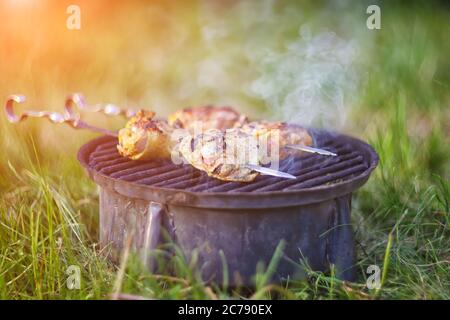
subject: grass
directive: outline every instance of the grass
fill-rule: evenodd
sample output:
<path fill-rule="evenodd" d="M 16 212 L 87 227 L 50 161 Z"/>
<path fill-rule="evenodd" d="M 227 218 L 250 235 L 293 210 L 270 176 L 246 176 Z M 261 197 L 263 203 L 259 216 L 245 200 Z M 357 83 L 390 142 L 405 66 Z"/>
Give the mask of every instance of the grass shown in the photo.
<path fill-rule="evenodd" d="M 200 25 L 215 19 L 200 15 L 201 4 L 191 1 L 184 7 L 160 3 L 149 7 L 135 1 L 119 9 L 113 4 L 105 16 L 86 4 L 86 29 L 77 34 L 57 29 L 51 33 L 58 18 L 44 20 L 31 34 L 22 32 L 31 28 L 25 16 L 18 16 L 22 29 L 6 18 L 5 25 L 11 24 L 14 35 L 0 33 L 4 45 L 0 51 L 0 97 L 13 93 L 25 93 L 31 105 L 58 106 L 69 91 L 83 91 L 91 101 L 113 101 L 117 103 L 149 104 L 163 115 L 183 105 L 213 102 L 242 104 L 250 114 L 264 113 L 267 107 L 256 98 L 247 96 L 230 84 L 244 82 L 253 76 L 252 69 L 245 69 L 234 50 L 250 34 L 263 43 L 292 38 L 302 21 L 307 21 L 312 27 L 332 29 L 363 44 L 364 68 L 360 71 L 364 78 L 344 130 L 370 142 L 380 155 L 380 164 L 367 184 L 354 195 L 352 210 L 358 253 L 358 280 L 354 283 L 343 283 L 333 273 L 324 274 L 308 270 L 307 280 L 290 282 L 282 286 L 268 285 L 267 280 L 276 264 L 277 254 L 267 270 L 260 270 L 255 291 L 227 290 L 228 284 L 206 285 L 199 279 L 194 257 L 184 257 L 179 251 L 168 261 L 160 262 L 156 274 L 149 273 L 131 253 L 118 265 L 112 265 L 97 244 L 98 220 L 98 197 L 95 186 L 84 173 L 74 157 L 80 145 L 96 135 L 35 121 L 13 126 L 0 117 L 0 299 L 104 299 L 126 293 L 154 299 L 278 298 L 287 299 L 450 299 L 450 100 L 450 41 L 447 30 L 450 12 L 441 2 L 403 6 L 382 4 L 382 30 L 366 31 L 364 10 L 339 8 L 308 3 L 301 6 L 285 0 L 273 12 L 276 33 L 262 32 L 249 28 L 241 32 L 245 25 L 239 17 L 240 11 L 216 8 L 228 22 L 234 22 L 231 34 L 217 47 L 209 47 L 200 40 Z M 232 76 L 219 83 L 224 92 L 219 92 L 212 86 L 200 89 L 184 87 L 185 93 L 178 87 L 190 81 L 187 77 L 199 60 L 216 55 L 217 51 L 224 52 L 221 58 L 229 65 Z M 82 280 L 80 290 L 68 290 L 66 269 L 71 265 L 80 266 Z M 381 268 L 381 289 L 368 290 L 366 269 L 373 263 Z M 101 126 L 118 127 L 122 121 L 90 116 L 89 120 Z M 136 41 L 135 35 L 140 29 L 147 34 L 148 41 Z M 335 11 L 352 12 L 343 23 Z M 41 40 L 41 45 L 30 44 L 26 40 L 34 37 Z M 299 16 L 299 21 L 281 18 Z M 96 28 L 88 24 L 96 17 Z"/>

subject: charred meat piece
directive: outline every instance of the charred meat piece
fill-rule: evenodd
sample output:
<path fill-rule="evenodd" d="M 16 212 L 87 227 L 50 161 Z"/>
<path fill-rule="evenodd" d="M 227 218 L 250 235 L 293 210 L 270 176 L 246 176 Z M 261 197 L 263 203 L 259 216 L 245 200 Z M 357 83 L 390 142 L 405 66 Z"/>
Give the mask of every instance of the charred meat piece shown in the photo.
<path fill-rule="evenodd" d="M 302 127 L 282 122 L 257 121 L 253 122 L 249 122 L 245 123 L 241 126 L 241 130 L 248 134 L 252 135 L 257 138 L 260 145 L 267 144 L 267 153 L 272 154 L 276 148 L 279 153 L 280 159 L 283 159 L 290 155 L 299 154 L 299 151 L 286 149 L 285 146 L 292 145 L 311 146 L 313 142 L 312 138 L 306 129 Z"/>
<path fill-rule="evenodd" d="M 224 130 L 240 126 L 246 122 L 246 117 L 232 108 L 228 106 L 217 107 L 213 106 L 201 106 L 203 107 L 191 108 L 186 108 L 178 111 L 170 115 L 168 119 L 169 126 L 176 127 L 185 129 L 191 132 L 195 132 L 199 133 L 210 129 Z"/>
<path fill-rule="evenodd" d="M 152 119 L 155 113 L 140 111 L 137 115 L 130 119 L 124 128 L 119 131 L 119 142 L 117 148 L 121 155 L 134 160 L 146 160 L 169 159 L 174 152 L 181 154 L 182 158 L 196 168 L 205 172 L 210 176 L 225 181 L 237 181 L 248 182 L 254 180 L 258 173 L 242 165 L 246 163 L 258 164 L 256 139 L 252 136 L 239 129 L 233 129 L 225 131 L 213 129 L 195 136 L 184 129 L 185 134 L 177 139 L 172 140 L 173 129 L 166 122 Z"/>
<path fill-rule="evenodd" d="M 154 120 L 154 112 L 140 111 L 129 120 L 124 128 L 119 131 L 117 149 L 122 156 L 135 160 L 149 160 L 170 158 L 171 147 L 170 140 L 171 127 L 164 121 L 158 120 Z"/>
<path fill-rule="evenodd" d="M 276 155 L 282 160 L 293 152 L 283 147 L 287 145 L 299 145 L 308 146 L 312 145 L 312 139 L 306 129 L 281 122 L 272 122 L 260 121 L 256 122 L 238 121 L 219 121 L 219 114 L 224 114 L 209 107 L 207 108 L 209 116 L 213 115 L 215 120 L 208 122 L 208 125 L 218 125 L 224 127 L 233 123 L 234 128 L 225 130 L 215 128 L 204 131 L 199 134 L 186 129 L 181 130 L 182 134 L 174 139 L 175 133 L 180 133 L 174 129 L 177 125 L 170 126 L 167 122 L 153 119 L 155 113 L 142 111 L 138 112 L 119 132 L 118 150 L 121 155 L 136 160 L 170 159 L 173 155 L 181 155 L 189 164 L 215 178 L 226 181 L 239 181 L 246 182 L 254 180 L 258 174 L 246 165 L 254 165 L 267 164 L 267 159 L 273 160 Z M 205 114 L 200 112 L 202 119 L 206 119 Z M 192 116 L 189 121 L 195 121 Z"/>
<path fill-rule="evenodd" d="M 298 155 L 299 151 L 285 148 L 286 145 L 292 145 L 311 146 L 313 141 L 307 130 L 301 127 L 281 122 L 257 121 L 249 122 L 246 116 L 242 115 L 231 107 L 223 107 L 205 106 L 203 107 L 182 109 L 169 116 L 169 125 L 186 129 L 190 132 L 200 133 L 207 130 L 212 129 L 224 130 L 234 128 L 240 128 L 245 132 L 258 138 L 263 144 L 267 144 L 269 154 L 275 143 L 279 143 L 278 144 L 280 158 L 282 159 L 294 153 Z"/>
<path fill-rule="evenodd" d="M 239 129 L 232 129 L 225 131 L 214 129 L 210 129 L 199 135 L 188 135 L 183 138 L 179 146 L 179 150 L 186 161 L 196 168 L 207 173 L 209 176 L 226 181 L 232 181 L 249 182 L 254 180 L 259 174 L 244 166 L 249 163 L 258 165 L 257 153 L 258 155 L 256 140 L 251 136 Z"/>

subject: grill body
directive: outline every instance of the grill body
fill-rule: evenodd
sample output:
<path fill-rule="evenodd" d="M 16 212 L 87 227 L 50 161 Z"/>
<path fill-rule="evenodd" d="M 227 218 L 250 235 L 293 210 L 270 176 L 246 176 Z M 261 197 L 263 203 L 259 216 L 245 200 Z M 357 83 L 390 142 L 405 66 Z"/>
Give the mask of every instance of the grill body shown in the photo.
<path fill-rule="evenodd" d="M 104 246 L 110 245 L 119 254 L 128 242 L 149 267 L 153 267 L 149 253 L 161 240 L 161 229 L 165 230 L 187 257 L 196 249 L 202 277 L 205 281 L 221 281 L 226 270 L 232 284 L 252 285 L 258 263 L 268 266 L 280 242 L 283 253 L 271 281 L 277 282 L 287 278 L 298 279 L 305 277 L 305 267 L 320 271 L 327 271 L 333 263 L 338 277 L 345 280 L 353 280 L 355 276 L 355 254 L 353 234 L 350 218 L 352 192 L 365 183 L 378 162 L 378 157 L 373 149 L 364 142 L 347 136 L 317 130 L 314 135 L 318 144 L 338 153 L 339 157 L 330 158 L 313 155 L 303 157 L 294 163 L 290 160 L 280 164 L 280 169 L 297 176 L 297 180 L 286 180 L 279 178 L 260 176 L 252 183 L 225 182 L 212 179 L 189 166 L 177 165 L 169 163 L 142 162 L 123 159 L 116 153 L 114 138 L 102 137 L 89 142 L 80 149 L 78 158 L 91 177 L 100 187 L 100 243 Z"/>

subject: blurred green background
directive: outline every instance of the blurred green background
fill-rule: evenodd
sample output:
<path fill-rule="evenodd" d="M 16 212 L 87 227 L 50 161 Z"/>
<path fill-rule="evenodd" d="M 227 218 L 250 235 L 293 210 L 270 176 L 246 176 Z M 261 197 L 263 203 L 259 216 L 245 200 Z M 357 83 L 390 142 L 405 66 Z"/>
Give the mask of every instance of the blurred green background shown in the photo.
<path fill-rule="evenodd" d="M 412 2 L 402 1 L 151 1 L 69 1 L 5 0 L 0 3 L 0 96 L 5 101 L 9 94 L 20 93 L 28 96 L 24 109 L 61 110 L 67 93 L 82 92 L 89 103 L 110 102 L 118 105 L 152 109 L 162 117 L 181 107 L 209 104 L 229 104 L 252 116 L 276 119 L 291 119 L 348 133 L 366 140 L 375 147 L 380 156 L 380 165 L 366 186 L 355 195 L 353 214 L 359 254 L 360 277 L 357 284 L 341 283 L 331 275 L 312 273 L 307 281 L 289 284 L 286 288 L 266 288 L 262 282 L 255 292 L 256 297 L 273 297 L 272 290 L 281 298 L 450 298 L 449 184 L 450 172 L 450 58 L 450 6 L 443 1 Z M 125 276 L 103 258 L 96 246 L 98 201 L 95 188 L 76 161 L 77 149 L 96 134 L 49 124 L 46 120 L 34 119 L 12 126 L 0 112 L 0 298 L 106 298 L 109 293 L 122 291 L 155 298 L 190 298 L 239 297 L 240 293 L 205 286 L 197 279 L 187 260 L 172 279 L 147 274 L 132 262 L 121 266 Z M 83 265 L 83 289 L 76 291 L 66 289 L 64 270 L 68 264 Z M 383 288 L 376 292 L 365 287 L 366 269 L 371 263 L 383 267 Z M 120 128 L 126 121 L 95 114 L 82 114 L 89 122 L 112 129 Z M 81 7 L 81 30 L 68 30 L 66 8 L 71 3 Z M 381 8 L 381 30 L 368 30 L 366 7 L 377 3 Z M 303 94 L 318 83 L 324 89 L 310 99 Z"/>

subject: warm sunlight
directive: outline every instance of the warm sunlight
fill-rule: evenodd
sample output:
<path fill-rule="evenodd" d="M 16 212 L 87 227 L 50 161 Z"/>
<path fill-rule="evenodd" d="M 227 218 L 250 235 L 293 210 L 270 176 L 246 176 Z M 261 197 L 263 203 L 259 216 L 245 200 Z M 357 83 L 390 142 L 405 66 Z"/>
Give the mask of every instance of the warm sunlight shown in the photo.
<path fill-rule="evenodd" d="M 369 300 L 450 299 L 450 184 L 450 45 L 449 36 L 450 6 L 444 1 L 397 1 L 185 0 L 181 1 L 41 0 L 0 0 L 0 300 L 77 300 L 98 299 L 154 301 L 168 315 L 258 314 L 281 314 L 287 300 Z M 212 308 L 205 300 L 220 300 L 220 307 Z M 186 300 L 181 303 L 158 304 L 160 300 Z M 292 315 L 304 308 L 292 304 Z"/>

